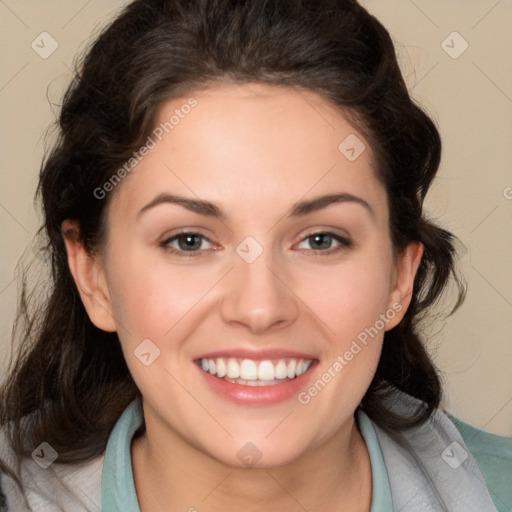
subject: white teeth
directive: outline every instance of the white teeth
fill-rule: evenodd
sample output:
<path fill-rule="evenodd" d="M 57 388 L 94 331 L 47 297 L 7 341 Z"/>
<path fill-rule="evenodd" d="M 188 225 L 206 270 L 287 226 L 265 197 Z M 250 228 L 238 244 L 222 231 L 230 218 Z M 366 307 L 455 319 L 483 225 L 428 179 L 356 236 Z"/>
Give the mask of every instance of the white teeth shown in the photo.
<path fill-rule="evenodd" d="M 296 370 L 296 375 L 299 376 L 306 372 L 309 368 L 312 362 L 313 361 L 307 361 L 301 360 L 298 364 Z"/>
<path fill-rule="evenodd" d="M 219 358 L 216 360 L 217 376 L 220 378 L 224 377 L 226 375 L 227 371 L 226 365 L 223 359 Z"/>
<path fill-rule="evenodd" d="M 232 378 L 239 378 L 240 376 L 240 367 L 236 361 L 232 359 L 229 359 L 227 365 L 227 377 Z"/>
<path fill-rule="evenodd" d="M 288 374 L 287 366 L 285 362 L 281 360 L 282 361 L 279 361 L 275 368 L 275 378 L 278 379 L 282 379 L 287 378 Z"/>
<path fill-rule="evenodd" d="M 296 365 L 296 361 L 292 359 L 288 364 L 288 370 L 287 377 L 290 378 L 294 378 L 296 374 L 295 375 Z"/>
<path fill-rule="evenodd" d="M 271 361 L 265 360 L 266 361 L 261 361 L 258 368 L 258 379 L 261 380 L 274 380 L 275 376 L 275 373 L 274 366 Z"/>
<path fill-rule="evenodd" d="M 260 386 L 266 386 L 273 385 L 281 383 L 280 382 L 276 380 L 271 381 L 257 380 L 251 380 L 249 381 L 241 379 L 235 379 L 237 380 L 232 382 L 239 384 L 251 386 L 255 387 Z"/>
<path fill-rule="evenodd" d="M 292 359 L 274 361 L 268 360 L 257 361 L 248 359 L 243 360 L 232 358 L 227 359 L 223 358 L 217 358 L 215 359 L 201 359 L 201 366 L 204 371 L 221 378 L 230 379 L 238 379 L 238 383 L 253 386 L 279 384 L 278 380 L 292 379 L 301 375 L 307 371 L 312 363 L 312 360 Z"/>
<path fill-rule="evenodd" d="M 256 363 L 253 361 L 248 359 L 244 359 L 240 366 L 240 378 L 247 380 L 256 380 L 258 377 L 258 369 Z"/>
<path fill-rule="evenodd" d="M 305 369 L 305 365 L 303 361 L 299 361 L 296 368 L 296 375 L 299 376 L 304 373 Z M 214 373 L 216 371 L 214 370 L 212 371 L 211 363 L 211 359 L 210 361 L 210 373 Z"/>

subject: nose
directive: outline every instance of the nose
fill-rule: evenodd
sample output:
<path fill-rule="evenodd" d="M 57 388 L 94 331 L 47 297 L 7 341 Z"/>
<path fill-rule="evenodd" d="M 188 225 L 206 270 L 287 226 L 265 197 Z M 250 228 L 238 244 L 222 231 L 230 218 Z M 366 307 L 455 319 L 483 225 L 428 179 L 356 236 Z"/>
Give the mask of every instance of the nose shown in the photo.
<path fill-rule="evenodd" d="M 229 275 L 225 295 L 221 308 L 221 314 L 224 321 L 233 326 L 242 326 L 254 334 L 262 333 L 277 329 L 281 329 L 291 324 L 296 320 L 299 310 L 298 299 L 288 285 L 285 273 L 276 266 L 271 260 L 271 255 L 264 251 L 254 262 L 248 263 L 241 258 L 235 262 L 235 266 Z"/>

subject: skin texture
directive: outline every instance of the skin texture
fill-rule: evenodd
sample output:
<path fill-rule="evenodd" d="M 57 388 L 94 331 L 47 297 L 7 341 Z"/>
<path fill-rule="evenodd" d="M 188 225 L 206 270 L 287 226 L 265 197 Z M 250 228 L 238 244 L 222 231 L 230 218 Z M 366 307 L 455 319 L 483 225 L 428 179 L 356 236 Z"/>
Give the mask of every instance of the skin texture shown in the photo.
<path fill-rule="evenodd" d="M 371 470 L 367 448 L 354 421 L 354 412 L 370 383 L 378 363 L 384 331 L 398 324 L 410 302 L 414 276 L 421 258 L 422 244 L 412 243 L 394 260 L 390 236 L 386 191 L 376 177 L 370 145 L 336 109 L 314 93 L 258 84 L 224 84 L 194 93 L 198 105 L 175 126 L 121 183 L 109 205 L 107 242 L 95 257 L 86 253 L 77 238 L 78 225 L 70 220 L 63 224 L 70 268 L 92 322 L 102 330 L 117 331 L 130 370 L 142 394 L 147 431 L 131 445 L 134 476 L 141 511 L 188 510 L 193 507 L 200 511 L 276 510 L 370 511 L 371 496 Z M 320 378 L 351 345 L 352 341 L 392 308 L 396 314 L 382 328 L 308 404 L 301 404 L 296 397 L 270 406 L 240 406 L 218 396 L 205 383 L 192 360 L 209 351 L 235 349 L 287 349 L 313 355 L 320 362 L 311 371 L 308 386 Z M 225 214 L 223 220 L 205 216 L 166 202 L 138 213 L 162 192 L 215 202 Z M 339 202 L 296 219 L 287 215 L 294 203 L 333 193 L 349 193 L 367 202 L 373 212 L 354 201 Z M 182 230 L 204 234 L 197 256 L 170 253 L 160 244 Z M 349 134 L 355 134 L 367 147 L 355 161 L 349 161 L 337 148 Z M 160 349 L 160 356 L 148 367 L 132 354 L 141 341 L 149 338 Z M 256 260 L 248 264 L 235 250 L 250 235 L 264 250 Z M 247 468 L 236 454 L 249 441 L 263 454 L 254 467 Z M 307 236 L 328 231 L 349 239 L 353 243 L 349 248 L 332 239 L 324 249 Z M 168 119 L 189 97 L 163 103 L 156 125 Z M 176 239 L 169 245 L 179 251 Z"/>

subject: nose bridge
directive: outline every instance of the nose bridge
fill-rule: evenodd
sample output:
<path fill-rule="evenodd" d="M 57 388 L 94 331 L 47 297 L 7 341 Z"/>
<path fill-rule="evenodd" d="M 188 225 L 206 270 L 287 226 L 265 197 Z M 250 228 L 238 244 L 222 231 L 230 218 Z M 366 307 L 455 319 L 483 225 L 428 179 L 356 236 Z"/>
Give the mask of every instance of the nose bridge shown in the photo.
<path fill-rule="evenodd" d="M 287 279 L 278 275 L 282 272 L 270 249 L 264 250 L 254 259 L 245 257 L 244 252 L 240 253 L 241 249 L 255 250 L 248 241 L 248 245 L 241 243 L 235 256 L 234 268 L 231 273 L 228 289 L 222 305 L 222 314 L 226 322 L 243 324 L 253 331 L 262 331 L 278 325 L 282 326 L 294 321 L 297 314 L 297 305 L 293 295 L 284 283 Z"/>

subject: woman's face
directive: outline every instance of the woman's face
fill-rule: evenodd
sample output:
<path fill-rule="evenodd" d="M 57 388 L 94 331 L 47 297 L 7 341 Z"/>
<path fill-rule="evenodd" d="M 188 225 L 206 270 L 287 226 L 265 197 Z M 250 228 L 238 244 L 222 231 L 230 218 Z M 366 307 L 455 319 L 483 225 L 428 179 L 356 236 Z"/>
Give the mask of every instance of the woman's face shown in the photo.
<path fill-rule="evenodd" d="M 264 85 L 222 85 L 190 95 L 197 101 L 172 100 L 162 106 L 147 153 L 119 184 L 109 208 L 107 242 L 98 264 L 98 303 L 112 314 L 111 323 L 91 306 L 87 307 L 92 320 L 103 329 L 117 330 L 127 364 L 143 396 L 148 431 L 164 432 L 228 465 L 282 466 L 353 426 L 353 414 L 370 383 L 378 363 L 384 331 L 396 326 L 406 310 L 419 253 L 406 252 L 397 262 L 393 260 L 386 193 L 376 176 L 370 143 L 348 123 L 341 114 L 315 94 Z"/>

